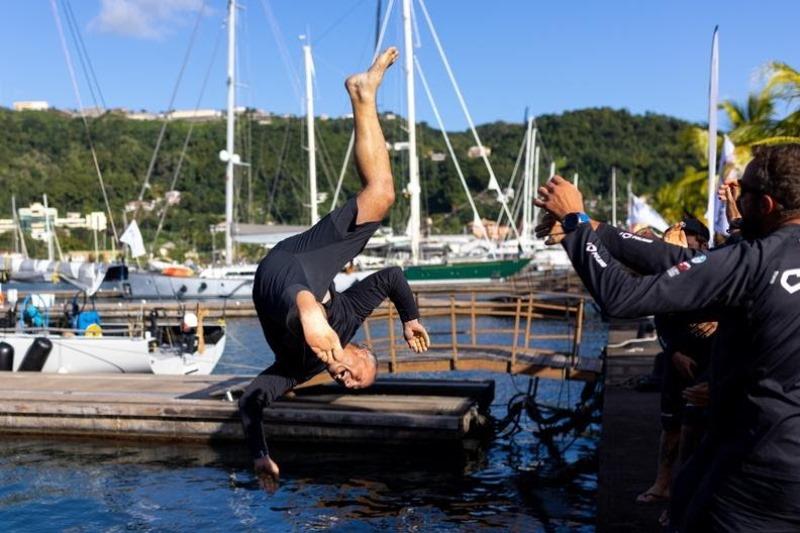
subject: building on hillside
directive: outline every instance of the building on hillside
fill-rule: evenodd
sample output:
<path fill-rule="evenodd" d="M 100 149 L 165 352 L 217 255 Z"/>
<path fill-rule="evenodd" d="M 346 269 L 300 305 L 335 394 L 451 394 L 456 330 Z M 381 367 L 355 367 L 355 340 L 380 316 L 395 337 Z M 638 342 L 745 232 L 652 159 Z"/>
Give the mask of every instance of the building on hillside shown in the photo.
<path fill-rule="evenodd" d="M 442 152 L 434 152 L 432 151 L 428 153 L 428 156 L 432 162 L 442 162 L 446 161 L 446 154 Z"/>
<path fill-rule="evenodd" d="M 467 153 L 468 158 L 472 159 L 479 158 L 484 156 L 489 157 L 491 154 L 492 150 L 490 147 L 482 146 L 484 147 L 476 146 L 471 146 Z"/>
<path fill-rule="evenodd" d="M 497 241 L 505 239 L 508 236 L 510 229 L 507 225 L 498 225 L 496 221 L 486 219 L 482 219 L 480 224 L 476 224 L 475 222 L 471 222 L 467 225 L 470 231 L 476 238 L 487 238 Z"/>
<path fill-rule="evenodd" d="M 128 119 L 133 120 L 144 121 L 159 120 L 163 118 L 162 114 L 153 113 L 144 111 L 138 112 L 129 112 L 131 111 L 125 113 L 125 115 Z"/>
<path fill-rule="evenodd" d="M 179 120 L 196 121 L 198 122 L 215 120 L 223 118 L 223 112 L 219 110 L 209 109 L 198 109 L 194 110 L 174 110 L 168 113 L 169 120 Z"/>
<path fill-rule="evenodd" d="M 50 108 L 48 101 L 17 101 L 12 103 L 14 111 L 44 111 Z"/>

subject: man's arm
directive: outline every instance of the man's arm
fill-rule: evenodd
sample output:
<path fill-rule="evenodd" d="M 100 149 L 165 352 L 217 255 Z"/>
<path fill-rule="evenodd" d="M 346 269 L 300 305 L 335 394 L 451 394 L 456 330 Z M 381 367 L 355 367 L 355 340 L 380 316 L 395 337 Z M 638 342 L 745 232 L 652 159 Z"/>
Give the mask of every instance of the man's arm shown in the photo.
<path fill-rule="evenodd" d="M 582 225 L 561 242 L 579 275 L 597 303 L 611 317 L 636 317 L 656 313 L 697 310 L 719 305 L 735 305 L 741 303 L 747 294 L 749 278 L 752 272 L 750 249 L 746 243 L 717 250 L 706 255 L 698 255 L 688 261 L 683 261 L 658 274 L 639 276 L 630 274 L 612 256 L 596 233 L 587 225 Z"/>
<path fill-rule="evenodd" d="M 687 261 L 682 261 L 662 273 L 645 276 L 632 275 L 612 256 L 590 224 L 581 224 L 561 241 L 574 267 L 597 303 L 611 317 L 637 317 L 655 313 L 703 309 L 716 305 L 735 305 L 741 302 L 747 294 L 749 278 L 758 258 L 751 255 L 752 249 L 745 243 L 717 250 L 707 255 L 700 254 Z M 569 214 L 584 211 L 582 195 L 574 186 L 558 175 L 538 190 L 539 196 L 535 201 L 536 205 L 548 210 L 559 222 Z"/>
<path fill-rule="evenodd" d="M 253 457 L 258 474 L 266 488 L 277 482 L 278 467 L 269 458 L 268 449 L 263 429 L 263 411 L 274 399 L 278 398 L 297 384 L 297 380 L 281 373 L 273 365 L 255 378 L 245 390 L 238 402 L 239 410 L 246 442 Z"/>
<path fill-rule="evenodd" d="M 397 267 L 391 267 L 380 270 L 357 283 L 341 294 L 349 303 L 359 320 L 363 321 L 388 297 L 396 307 L 404 326 L 404 336 L 411 349 L 419 353 L 427 350 L 430 344 L 430 339 L 425 329 L 419 322 L 419 311 L 413 294 L 401 268 Z"/>
<path fill-rule="evenodd" d="M 619 230 L 610 225 L 591 219 L 590 224 L 613 257 L 639 274 L 653 274 L 661 272 L 682 261 L 687 261 L 699 253 L 658 239 L 651 239 L 628 232 Z M 536 227 L 536 233 L 538 237 L 549 236 L 549 244 L 558 244 L 564 236 L 560 223 L 549 213 L 544 216 L 543 223 Z"/>

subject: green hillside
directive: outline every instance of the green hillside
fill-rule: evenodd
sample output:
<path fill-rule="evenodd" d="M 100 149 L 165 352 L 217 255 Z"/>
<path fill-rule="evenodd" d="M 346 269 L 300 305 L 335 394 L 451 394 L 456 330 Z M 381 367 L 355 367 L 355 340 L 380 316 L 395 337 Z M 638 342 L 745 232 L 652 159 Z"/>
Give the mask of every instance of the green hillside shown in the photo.
<path fill-rule="evenodd" d="M 611 166 L 618 168 L 621 206 L 625 180 L 633 178 L 637 193 L 650 192 L 681 174 L 686 166 L 700 164 L 681 142 L 680 134 L 690 123 L 656 114 L 633 115 L 626 111 L 599 107 L 536 118 L 544 147 L 541 175 L 546 177 L 551 158 L 565 177 L 579 172 L 581 188 L 587 197 L 599 200 L 593 204 L 596 216 L 607 218 Z M 82 121 L 58 112 L 15 112 L 0 108 L 0 218 L 9 218 L 12 193 L 20 207 L 47 195 L 59 212 L 105 210 Z M 267 125 L 240 119 L 236 149 L 252 167 L 237 170 L 237 220 L 244 222 L 304 223 L 307 217 L 305 129 L 302 119 L 273 117 Z M 224 167 L 217 155 L 224 146 L 225 124 L 220 120 L 196 124 L 176 187 L 182 194 L 181 203 L 169 210 L 159 244 L 170 241 L 176 244 L 175 258 L 193 248 L 204 254 L 211 250 L 210 226 L 224 220 Z M 90 121 L 91 138 L 96 148 L 118 230 L 122 230 L 124 205 L 139 196 L 161 125 L 158 121 L 134 121 L 112 112 Z M 418 136 L 424 205 L 423 213 L 433 219 L 436 231 L 457 231 L 472 218 L 449 155 L 444 162 L 431 161 L 430 152 L 447 152 L 440 133 L 421 123 Z M 317 120 L 319 136 L 319 189 L 332 194 L 350 135 L 351 121 L 347 119 Z M 524 124 L 497 122 L 477 128 L 484 144 L 492 148 L 490 160 L 502 186 L 508 182 L 523 139 Z M 144 200 L 161 199 L 170 186 L 190 124 L 177 120 L 169 124 Z M 492 195 L 485 193 L 489 175 L 481 159 L 467 159 L 466 154 L 474 142 L 469 132 L 451 132 L 451 140 L 483 216 L 495 219 L 498 209 Z M 388 143 L 403 142 L 406 136 L 403 121 L 384 114 L 383 123 Z M 407 151 L 392 152 L 397 188 L 401 190 L 406 184 Z M 158 222 L 158 209 L 140 215 L 139 221 L 148 247 Z M 62 246 L 90 248 L 90 236 L 81 231 L 60 235 Z M 408 208 L 400 193 L 390 221 L 397 231 L 403 229 Z M 352 164 L 343 183 L 345 194 L 356 191 L 359 183 Z M 10 247 L 10 233 L 0 235 L 0 250 Z"/>

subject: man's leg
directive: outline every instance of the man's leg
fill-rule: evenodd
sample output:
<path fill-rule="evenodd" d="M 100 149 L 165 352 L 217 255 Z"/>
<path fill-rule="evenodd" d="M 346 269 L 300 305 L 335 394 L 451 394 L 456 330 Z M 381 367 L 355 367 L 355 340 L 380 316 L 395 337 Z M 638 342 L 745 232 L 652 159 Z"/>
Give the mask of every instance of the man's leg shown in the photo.
<path fill-rule="evenodd" d="M 399 55 L 396 47 L 391 47 L 380 54 L 368 71 L 351 76 L 346 80 L 345 85 L 350 96 L 354 115 L 355 141 L 355 163 L 362 182 L 362 190 L 357 197 L 358 211 L 357 224 L 383 220 L 394 201 L 394 186 L 389 157 L 384 138 L 378 118 L 376 102 L 377 91 L 387 68 L 393 64 Z"/>

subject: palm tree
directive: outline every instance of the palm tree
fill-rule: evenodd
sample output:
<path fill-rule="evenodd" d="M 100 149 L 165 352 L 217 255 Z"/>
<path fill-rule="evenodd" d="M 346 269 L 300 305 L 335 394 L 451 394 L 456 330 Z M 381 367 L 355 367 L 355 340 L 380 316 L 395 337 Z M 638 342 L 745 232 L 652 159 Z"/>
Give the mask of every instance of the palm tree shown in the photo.
<path fill-rule="evenodd" d="M 767 70 L 769 76 L 764 91 L 769 91 L 775 98 L 785 101 L 789 112 L 786 117 L 776 123 L 776 132 L 779 136 L 796 138 L 791 142 L 800 142 L 797 138 L 800 137 L 800 106 L 798 102 L 800 98 L 800 72 L 785 63 L 776 61 L 769 64 Z"/>

